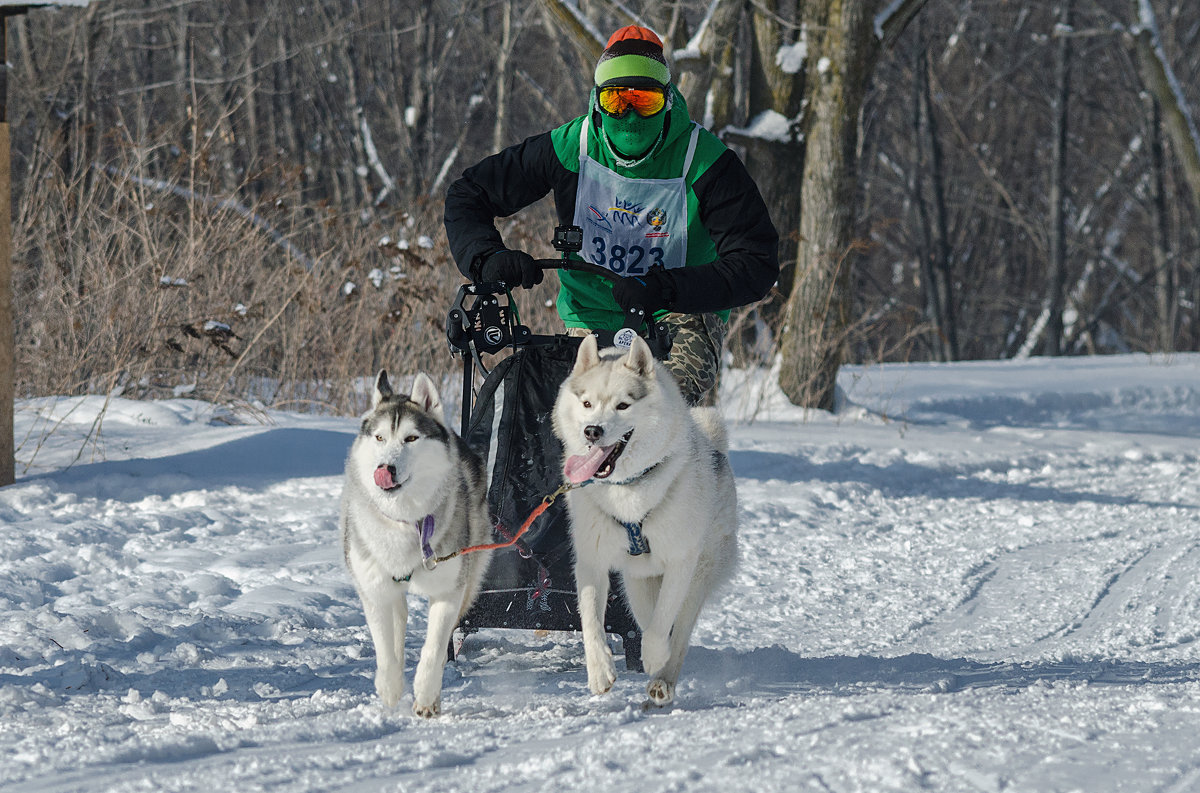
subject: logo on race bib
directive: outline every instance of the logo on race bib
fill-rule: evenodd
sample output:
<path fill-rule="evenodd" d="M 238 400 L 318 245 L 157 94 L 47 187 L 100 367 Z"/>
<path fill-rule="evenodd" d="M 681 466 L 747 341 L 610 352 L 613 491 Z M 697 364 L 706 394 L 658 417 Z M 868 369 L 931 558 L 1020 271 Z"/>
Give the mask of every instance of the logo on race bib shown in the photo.
<path fill-rule="evenodd" d="M 644 235 L 646 239 L 660 238 L 667 238 L 671 234 L 664 229 L 667 222 L 667 215 L 666 210 L 659 208 L 655 208 L 648 213 L 646 220 L 652 230 Z"/>
<path fill-rule="evenodd" d="M 640 215 L 645 209 L 644 205 L 634 201 L 627 201 L 617 198 L 614 206 L 609 208 L 609 211 L 614 213 L 612 217 L 621 225 L 627 225 L 631 227 L 637 227 L 640 223 Z"/>
<path fill-rule="evenodd" d="M 614 338 L 614 345 L 620 347 L 628 348 L 632 346 L 633 340 L 637 334 L 632 328 L 622 328 L 615 333 Z"/>
<path fill-rule="evenodd" d="M 590 223 L 608 232 L 612 232 L 612 226 L 609 220 L 604 214 L 593 205 L 589 205 L 589 211 L 587 216 Z"/>

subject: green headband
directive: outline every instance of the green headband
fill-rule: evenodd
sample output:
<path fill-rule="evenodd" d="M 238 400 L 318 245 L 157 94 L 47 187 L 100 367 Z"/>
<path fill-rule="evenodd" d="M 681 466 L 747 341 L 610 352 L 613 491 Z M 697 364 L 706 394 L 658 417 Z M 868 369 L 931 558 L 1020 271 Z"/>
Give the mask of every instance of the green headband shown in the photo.
<path fill-rule="evenodd" d="M 602 86 L 608 83 L 619 84 L 621 80 L 631 78 L 647 78 L 665 86 L 670 82 L 670 70 L 664 62 L 639 54 L 626 54 L 601 60 L 597 65 L 595 72 L 595 85 Z"/>

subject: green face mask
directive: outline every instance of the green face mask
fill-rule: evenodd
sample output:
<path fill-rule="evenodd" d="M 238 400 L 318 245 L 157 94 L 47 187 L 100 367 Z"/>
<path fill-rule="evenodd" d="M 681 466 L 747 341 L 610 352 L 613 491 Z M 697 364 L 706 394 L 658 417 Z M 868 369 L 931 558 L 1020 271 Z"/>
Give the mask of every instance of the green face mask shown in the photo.
<path fill-rule="evenodd" d="M 631 111 L 623 118 L 618 119 L 601 112 L 602 129 L 613 149 L 623 157 L 630 159 L 639 159 L 647 154 L 656 142 L 664 127 L 667 111 L 666 109 L 649 118 L 644 118 Z"/>

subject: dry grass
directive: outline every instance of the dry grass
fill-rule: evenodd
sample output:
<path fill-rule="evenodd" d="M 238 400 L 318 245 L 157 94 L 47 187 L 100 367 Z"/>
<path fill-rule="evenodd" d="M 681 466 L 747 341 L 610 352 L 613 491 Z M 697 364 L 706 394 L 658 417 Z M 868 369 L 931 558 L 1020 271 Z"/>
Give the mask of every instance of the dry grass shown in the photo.
<path fill-rule="evenodd" d="M 444 323 L 452 299 L 463 280 L 451 260 L 442 229 L 440 200 L 405 208 L 379 208 L 352 214 L 304 201 L 297 174 L 283 167 L 261 170 L 239 188 L 221 191 L 221 179 L 205 170 L 203 152 L 181 159 L 178 174 L 150 177 L 151 151 L 133 146 L 111 161 L 66 172 L 61 154 L 50 145 L 34 151 L 14 225 L 14 276 L 17 311 L 17 394 L 23 397 L 99 394 L 148 399 L 188 396 L 253 416 L 265 408 L 355 416 L 366 408 L 366 386 L 381 367 L 401 381 L 420 370 L 441 381 L 449 410 L 455 411 L 462 373 L 445 340 Z M 775 292 L 766 303 L 733 312 L 728 345 L 736 368 L 769 368 L 777 355 L 783 296 Z M 547 241 L 554 222 L 546 206 L 539 206 L 500 226 L 506 241 L 541 257 L 555 256 Z M 523 322 L 541 334 L 561 329 L 553 305 L 558 281 L 552 276 L 533 291 L 515 294 Z"/>
<path fill-rule="evenodd" d="M 222 404 L 354 415 L 364 408 L 360 384 L 382 367 L 404 376 L 420 370 L 437 377 L 455 377 L 460 372 L 444 338 L 445 315 L 462 278 L 452 263 L 442 232 L 440 202 L 410 209 L 383 209 L 351 215 L 302 204 L 294 175 L 278 170 L 255 175 L 255 200 L 209 191 L 203 174 L 183 174 L 175 180 L 151 180 L 134 156 L 69 174 L 57 167 L 58 157 L 36 156 L 14 226 L 14 276 L 17 307 L 17 392 L 19 396 L 115 394 L 138 399 L 186 396 Z M 556 284 L 550 279 L 531 294 L 521 294 L 522 319 L 542 333 L 554 327 L 552 300 Z M 512 225 L 504 233 L 541 256 L 553 253 L 522 226 Z"/>

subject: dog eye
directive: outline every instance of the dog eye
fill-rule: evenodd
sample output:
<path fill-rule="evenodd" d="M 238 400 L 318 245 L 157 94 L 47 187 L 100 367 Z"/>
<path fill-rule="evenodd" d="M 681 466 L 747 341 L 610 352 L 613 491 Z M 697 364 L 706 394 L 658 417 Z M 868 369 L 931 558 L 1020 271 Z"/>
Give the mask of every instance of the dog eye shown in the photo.
<path fill-rule="evenodd" d="M 380 434 L 376 434 L 374 437 L 375 441 L 380 442 L 384 442 L 384 437 Z"/>
<path fill-rule="evenodd" d="M 404 443 L 412 443 L 419 440 L 419 436 L 415 435 L 410 435 L 404 438 Z"/>
<path fill-rule="evenodd" d="M 589 408 L 589 410 L 592 406 L 592 403 L 588 400 L 583 400 L 581 405 L 585 408 Z"/>
<path fill-rule="evenodd" d="M 622 402 L 616 405 L 616 410 L 621 411 L 627 410 L 630 406 L 630 404 L 626 402 Z"/>

